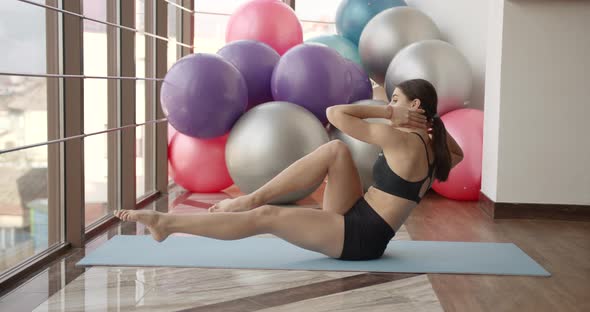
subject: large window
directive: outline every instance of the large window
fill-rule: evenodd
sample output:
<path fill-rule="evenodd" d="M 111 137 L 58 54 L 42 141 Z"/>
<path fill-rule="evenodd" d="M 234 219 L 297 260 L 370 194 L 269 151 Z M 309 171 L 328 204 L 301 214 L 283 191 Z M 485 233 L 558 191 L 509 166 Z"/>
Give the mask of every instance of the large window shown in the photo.
<path fill-rule="evenodd" d="M 317 36 L 324 35 L 329 35 L 336 34 L 335 21 L 336 12 L 339 4 L 343 0 L 324 0 L 320 1 L 310 0 L 297 0 L 295 8 L 297 15 L 301 21 L 302 24 L 304 40 Z"/>
<path fill-rule="evenodd" d="M 163 157 L 161 151 L 166 149 L 166 142 L 159 140 L 166 132 L 155 125 L 165 121 L 159 108 L 158 90 L 167 69 L 183 55 L 191 52 L 192 29 L 187 27 L 192 19 L 192 2 L 187 0 L 66 0 L 15 1 L 0 1 L 0 147 L 0 286 L 5 287 L 26 273 L 28 268 L 46 263 L 56 254 L 70 247 L 81 247 L 104 227 L 114 209 L 134 209 L 138 201 L 166 190 L 168 179 L 165 174 L 166 161 L 155 162 Z"/>
<path fill-rule="evenodd" d="M 27 74 L 45 74 L 48 66 L 47 39 L 45 30 L 47 21 L 45 11 L 25 3 L 10 1 L 0 1 L 0 72 L 5 74 L 0 76 L 0 152 L 0 172 L 0 274 L 20 262 L 45 250 L 50 246 L 62 240 L 57 221 L 51 224 L 52 235 L 50 235 L 49 214 L 57 212 L 49 209 L 48 178 L 48 146 L 33 147 L 11 152 L 5 151 L 48 140 L 48 82 L 57 79 L 38 77 L 9 75 L 10 73 Z"/>

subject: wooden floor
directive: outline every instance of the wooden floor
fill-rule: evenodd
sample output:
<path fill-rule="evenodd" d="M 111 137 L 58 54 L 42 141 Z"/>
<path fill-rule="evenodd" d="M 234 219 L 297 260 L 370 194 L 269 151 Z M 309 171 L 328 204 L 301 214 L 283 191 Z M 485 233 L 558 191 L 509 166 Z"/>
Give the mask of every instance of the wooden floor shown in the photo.
<path fill-rule="evenodd" d="M 590 311 L 590 222 L 515 220 L 493 221 L 477 207 L 477 203 L 452 201 L 430 192 L 414 211 L 394 239 L 417 240 L 504 242 L 514 243 L 551 273 L 551 277 L 534 277 L 444 274 L 402 274 L 388 273 L 203 269 L 161 268 L 79 268 L 74 263 L 115 235 L 144 235 L 147 229 L 134 223 L 122 223 L 115 226 L 82 249 L 76 250 L 0 300 L 0 311 L 82 311 L 86 310 L 149 311 L 423 311 L 578 311 Z M 224 197 L 240 195 L 236 188 L 230 188 L 223 194 L 215 195 L 187 194 L 177 190 L 146 208 L 177 213 L 199 211 Z M 322 187 L 297 205 L 318 208 L 324 191 Z"/>
<path fill-rule="evenodd" d="M 515 244 L 552 274 L 550 278 L 538 277 L 455 275 L 441 274 L 427 274 L 444 309 L 448 311 L 590 311 L 590 222 L 523 220 L 492 220 L 478 208 L 475 202 L 459 202 L 446 199 L 434 193 L 430 193 L 420 206 L 415 209 L 406 224 L 407 229 L 413 240 L 467 241 L 482 242 L 510 242 Z"/>

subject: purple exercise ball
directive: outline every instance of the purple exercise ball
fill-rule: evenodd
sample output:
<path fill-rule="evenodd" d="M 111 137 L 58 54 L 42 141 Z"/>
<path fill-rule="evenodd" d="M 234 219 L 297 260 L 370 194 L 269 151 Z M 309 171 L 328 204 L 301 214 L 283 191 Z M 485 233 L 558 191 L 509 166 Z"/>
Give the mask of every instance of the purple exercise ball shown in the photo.
<path fill-rule="evenodd" d="M 270 84 L 272 73 L 275 66 L 280 59 L 280 55 L 272 48 L 266 44 L 255 40 L 238 40 L 230 43 L 223 47 L 217 53 L 236 67 L 244 77 L 248 90 L 248 109 L 262 103 L 268 102 L 273 100 Z"/>
<path fill-rule="evenodd" d="M 286 101 L 302 106 L 311 112 L 323 123 L 327 123 L 326 109 L 332 105 L 348 103 L 352 89 L 352 77 L 345 59 L 332 49 L 328 47 L 314 44 L 302 44 L 292 48 L 282 56 L 274 70 L 271 81 L 272 93 L 275 101 Z"/>
<path fill-rule="evenodd" d="M 234 124 L 245 111 L 247 104 L 247 90 L 246 83 L 242 75 L 235 66 L 218 55 L 202 53 L 197 53 L 186 56 L 177 61 L 170 69 L 166 75 L 162 84 L 160 97 L 162 108 L 168 118 L 169 123 L 178 131 L 189 136 L 204 139 L 218 137 L 230 131 Z"/>
<path fill-rule="evenodd" d="M 356 102 L 360 100 L 371 99 L 373 98 L 373 91 L 372 84 L 368 75 L 361 66 L 356 63 L 349 60 L 346 60 L 350 70 L 352 79 L 352 93 L 348 103 L 352 103 Z"/>

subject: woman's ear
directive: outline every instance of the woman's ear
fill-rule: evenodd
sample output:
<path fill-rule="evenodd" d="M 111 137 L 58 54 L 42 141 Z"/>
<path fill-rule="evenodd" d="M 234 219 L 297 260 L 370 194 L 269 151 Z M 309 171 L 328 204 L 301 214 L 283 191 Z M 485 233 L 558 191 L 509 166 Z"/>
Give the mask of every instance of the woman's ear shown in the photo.
<path fill-rule="evenodd" d="M 413 100 L 411 104 L 411 108 L 416 109 L 420 108 L 421 104 L 421 103 L 420 99 L 416 99 L 414 100 Z"/>

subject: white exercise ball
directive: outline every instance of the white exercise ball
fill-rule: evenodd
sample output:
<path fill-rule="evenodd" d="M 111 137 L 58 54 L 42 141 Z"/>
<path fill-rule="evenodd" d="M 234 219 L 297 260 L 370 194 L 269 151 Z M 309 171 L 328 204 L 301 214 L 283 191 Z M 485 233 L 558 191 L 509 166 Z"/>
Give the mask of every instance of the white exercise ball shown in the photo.
<path fill-rule="evenodd" d="M 410 45 L 400 51 L 392 61 L 387 70 L 385 88 L 389 99 L 396 86 L 403 81 L 413 79 L 424 79 L 432 83 L 438 93 L 438 114 L 442 115 L 448 112 L 464 107 L 467 103 L 471 96 L 473 76 L 471 67 L 466 59 L 456 47 L 446 42 L 439 40 L 424 40 Z"/>
<path fill-rule="evenodd" d="M 441 35 L 437 26 L 428 16 L 417 9 L 410 7 L 397 7 L 389 9 L 383 11 L 371 19 L 362 31 L 359 43 L 359 50 L 362 63 L 371 78 L 380 85 L 383 85 L 387 69 L 391 61 L 398 52 L 405 47 L 410 44 L 418 41 L 430 39 L 440 39 Z"/>
<path fill-rule="evenodd" d="M 275 101 L 256 106 L 243 115 L 236 123 L 230 133 L 226 146 L 226 164 L 231 177 L 240 190 L 245 193 L 251 193 L 265 184 L 293 163 L 329 141 L 328 134 L 322 123 L 310 112 L 301 106 L 287 102 Z M 273 199 L 268 203 L 275 204 L 282 204 L 291 203 L 310 195 L 322 182 L 308 189 L 294 192 Z"/>

